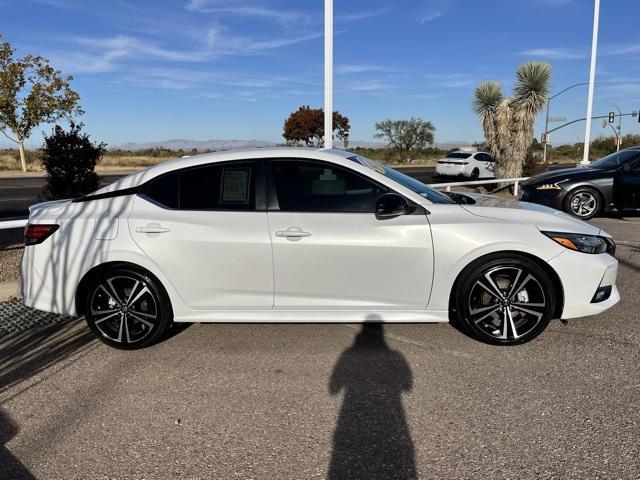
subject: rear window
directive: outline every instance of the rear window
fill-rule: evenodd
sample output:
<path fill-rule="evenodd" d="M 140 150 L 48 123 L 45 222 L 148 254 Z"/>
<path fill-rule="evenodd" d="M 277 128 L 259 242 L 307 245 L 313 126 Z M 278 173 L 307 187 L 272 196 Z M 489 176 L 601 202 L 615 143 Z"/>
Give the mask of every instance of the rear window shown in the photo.
<path fill-rule="evenodd" d="M 163 175 L 151 181 L 144 194 L 157 203 L 169 208 L 188 210 L 255 210 L 255 161 L 210 165 L 182 170 Z"/>
<path fill-rule="evenodd" d="M 453 152 L 449 154 L 444 158 L 461 159 L 466 159 L 470 157 L 473 154 L 469 153 L 457 152 Z"/>

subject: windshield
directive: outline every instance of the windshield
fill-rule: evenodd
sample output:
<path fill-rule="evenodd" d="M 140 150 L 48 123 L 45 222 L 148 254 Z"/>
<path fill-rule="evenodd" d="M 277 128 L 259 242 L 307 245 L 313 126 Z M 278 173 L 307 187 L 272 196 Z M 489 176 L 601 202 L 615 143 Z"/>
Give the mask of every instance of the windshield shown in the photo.
<path fill-rule="evenodd" d="M 388 177 L 398 183 L 425 198 L 435 204 L 456 204 L 451 198 L 437 191 L 430 188 L 423 183 L 409 176 L 375 161 L 358 155 L 355 155 L 347 159 L 354 161 Z"/>
<path fill-rule="evenodd" d="M 591 166 L 592 168 L 603 169 L 613 169 L 617 168 L 628 161 L 637 157 L 640 155 L 640 152 L 635 150 L 625 150 L 627 151 L 615 152 L 603 158 L 592 163 Z"/>
<path fill-rule="evenodd" d="M 469 158 L 472 154 L 470 153 L 454 152 L 449 154 L 444 158 L 464 159 Z"/>

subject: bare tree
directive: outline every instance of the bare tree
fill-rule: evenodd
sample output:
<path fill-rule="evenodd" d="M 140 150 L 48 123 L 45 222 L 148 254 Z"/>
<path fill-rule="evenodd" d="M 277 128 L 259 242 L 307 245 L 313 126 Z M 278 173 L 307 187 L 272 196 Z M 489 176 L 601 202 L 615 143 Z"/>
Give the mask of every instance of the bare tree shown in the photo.
<path fill-rule="evenodd" d="M 405 120 L 387 120 L 375 124 L 376 130 L 379 132 L 374 135 L 375 138 L 382 138 L 386 139 L 388 148 L 394 148 L 399 151 L 403 159 L 408 162 L 414 153 L 423 149 L 434 142 L 435 127 L 431 122 L 412 117 L 411 119 Z"/>
<path fill-rule="evenodd" d="M 52 123 L 64 117 L 83 113 L 78 104 L 80 96 L 70 88 L 71 76 L 62 77 L 61 72 L 53 68 L 46 58 L 28 54 L 21 58 L 14 58 L 15 51 L 7 41 L 0 44 L 0 132 L 18 145 L 22 170 L 26 172 L 26 162 L 24 142 L 30 135 L 33 128 L 43 123 Z"/>
<path fill-rule="evenodd" d="M 504 97 L 502 84 L 495 81 L 486 81 L 477 86 L 472 104 L 475 113 L 480 117 L 488 147 L 496 162 L 496 178 L 521 177 L 528 150 L 533 141 L 534 119 L 546 103 L 550 87 L 551 67 L 548 63 L 534 62 L 526 62 L 516 70 L 516 80 L 513 97 Z"/>

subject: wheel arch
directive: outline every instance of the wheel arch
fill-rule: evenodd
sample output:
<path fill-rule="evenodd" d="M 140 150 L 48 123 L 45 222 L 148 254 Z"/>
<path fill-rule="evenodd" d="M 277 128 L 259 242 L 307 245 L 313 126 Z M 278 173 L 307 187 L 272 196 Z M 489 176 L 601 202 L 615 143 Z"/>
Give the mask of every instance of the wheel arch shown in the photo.
<path fill-rule="evenodd" d="M 129 268 L 152 278 L 157 284 L 161 288 L 167 302 L 167 305 L 173 316 L 173 308 L 170 295 L 169 295 L 165 286 L 161 280 L 152 272 L 146 268 L 133 262 L 123 261 L 109 261 L 95 266 L 86 272 L 78 284 L 75 294 L 75 304 L 77 315 L 84 315 L 86 304 L 86 298 L 87 290 L 90 286 L 92 281 L 103 272 L 115 268 Z"/>
<path fill-rule="evenodd" d="M 457 291 L 458 285 L 467 269 L 477 263 L 485 262 L 492 257 L 502 257 L 512 255 L 523 257 L 533 262 L 543 269 L 550 277 L 557 295 L 557 301 L 552 319 L 561 318 L 564 306 L 564 290 L 562 282 L 558 274 L 552 266 L 547 262 L 533 254 L 527 252 L 515 250 L 506 250 L 504 251 L 494 252 L 488 253 L 474 259 L 461 269 L 452 285 L 449 297 L 449 312 L 455 307 L 455 292 Z"/>

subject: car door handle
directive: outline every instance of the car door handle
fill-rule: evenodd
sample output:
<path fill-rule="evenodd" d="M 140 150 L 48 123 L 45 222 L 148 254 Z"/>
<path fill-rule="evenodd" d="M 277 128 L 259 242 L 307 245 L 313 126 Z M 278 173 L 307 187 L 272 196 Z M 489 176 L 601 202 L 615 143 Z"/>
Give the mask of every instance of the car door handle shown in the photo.
<path fill-rule="evenodd" d="M 163 227 L 158 224 L 148 224 L 148 225 L 141 227 L 137 227 L 135 231 L 138 233 L 155 234 L 169 232 L 169 229 Z"/>
<path fill-rule="evenodd" d="M 311 236 L 311 233 L 304 231 L 298 227 L 291 227 L 286 230 L 280 230 L 275 232 L 276 237 L 293 238 L 298 238 Z"/>

